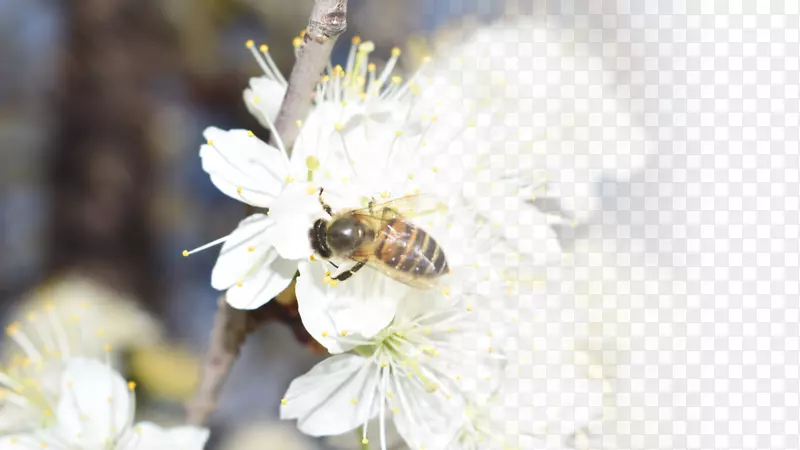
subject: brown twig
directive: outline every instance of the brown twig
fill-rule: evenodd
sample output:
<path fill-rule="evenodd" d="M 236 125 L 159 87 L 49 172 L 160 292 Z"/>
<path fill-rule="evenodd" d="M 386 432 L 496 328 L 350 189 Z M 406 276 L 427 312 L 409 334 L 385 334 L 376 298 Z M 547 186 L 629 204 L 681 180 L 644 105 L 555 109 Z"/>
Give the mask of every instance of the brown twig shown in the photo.
<path fill-rule="evenodd" d="M 306 117 L 310 109 L 315 86 L 329 60 L 336 38 L 346 30 L 346 18 L 347 0 L 316 0 L 305 35 L 303 46 L 288 80 L 288 88 L 283 103 L 276 120 L 276 127 L 287 150 L 291 148 L 299 133 L 299 129 L 296 125 L 296 121 Z M 273 136 L 270 141 L 275 141 Z"/>
<path fill-rule="evenodd" d="M 227 379 L 234 362 L 239 354 L 239 350 L 249 331 L 247 311 L 233 309 L 228 304 L 223 294 L 218 301 L 218 309 L 215 315 L 213 326 L 209 340 L 209 345 L 195 397 L 187 406 L 187 423 L 199 426 L 204 425 L 215 408 L 222 388 Z"/>
<path fill-rule="evenodd" d="M 217 404 L 219 396 L 247 335 L 267 320 L 276 318 L 283 319 L 292 307 L 292 303 L 273 301 L 254 311 L 237 310 L 230 307 L 222 295 L 218 302 L 218 308 L 209 340 L 209 345 L 201 371 L 200 380 L 193 399 L 186 405 L 188 425 L 205 426 Z M 276 123 L 276 128 L 287 150 L 291 148 L 299 132 L 296 122 L 306 117 L 311 107 L 313 90 L 329 60 L 336 38 L 346 30 L 346 18 L 347 0 L 317 0 L 312 11 L 304 38 L 303 46 L 288 81 L 288 87 Z M 293 295 L 293 284 L 281 296 Z M 275 135 L 269 138 L 274 143 Z"/>

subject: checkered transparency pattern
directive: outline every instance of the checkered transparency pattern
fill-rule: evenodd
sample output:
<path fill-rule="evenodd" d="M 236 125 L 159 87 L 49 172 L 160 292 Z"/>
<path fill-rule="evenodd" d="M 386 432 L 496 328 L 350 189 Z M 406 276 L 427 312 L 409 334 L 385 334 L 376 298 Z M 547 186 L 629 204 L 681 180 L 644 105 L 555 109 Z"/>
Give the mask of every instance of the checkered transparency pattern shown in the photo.
<path fill-rule="evenodd" d="M 544 417 L 555 417 L 564 428 L 556 441 L 565 448 L 642 449 L 800 449 L 800 214 L 800 6 L 797 1 L 771 2 L 726 1 L 602 2 L 576 0 L 544 3 L 548 19 L 537 25 L 551 32 L 523 34 L 497 33 L 491 44 L 474 51 L 485 61 L 474 68 L 488 75 L 489 84 L 460 68 L 462 80 L 474 83 L 474 92 L 507 93 L 504 100 L 518 109 L 505 111 L 506 130 L 486 137 L 485 143 L 527 159 L 525 142 L 547 127 L 558 127 L 559 134 L 546 134 L 544 163 L 551 162 L 553 198 L 575 197 L 569 205 L 541 202 L 541 206 L 585 216 L 589 223 L 565 234 L 579 236 L 573 255 L 537 275 L 527 269 L 518 304 L 519 351 L 511 369 L 518 377 L 516 391 L 498 418 L 521 428 Z M 658 149 L 640 172 L 599 171 L 629 164 L 613 156 L 619 140 L 626 149 L 649 139 Z M 505 79 L 510 71 L 535 73 L 512 86 Z M 581 160 L 580 148 L 600 150 Z M 626 135 L 640 123 L 645 135 Z M 502 197 L 487 197 L 494 205 L 506 205 Z M 493 192 L 488 185 L 475 187 L 479 194 Z M 589 110 L 586 124 L 575 119 Z M 566 407 L 557 414 L 547 416 L 553 407 Z M 577 53 L 574 59 L 564 56 L 570 48 Z M 503 65 L 503 59 L 515 60 L 516 66 Z M 521 448 L 536 448 L 537 443 L 526 442 Z M 583 196 L 597 193 L 596 203 Z M 538 60 L 531 53 L 553 56 Z"/>

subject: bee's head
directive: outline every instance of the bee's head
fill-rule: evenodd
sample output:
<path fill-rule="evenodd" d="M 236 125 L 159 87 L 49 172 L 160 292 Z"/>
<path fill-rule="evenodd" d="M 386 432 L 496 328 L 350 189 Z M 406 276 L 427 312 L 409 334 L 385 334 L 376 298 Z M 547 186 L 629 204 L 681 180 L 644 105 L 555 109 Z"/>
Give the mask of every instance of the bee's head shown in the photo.
<path fill-rule="evenodd" d="M 351 216 L 343 216 L 336 219 L 328 225 L 326 232 L 326 238 L 327 244 L 336 254 L 347 254 L 351 253 L 364 243 L 368 234 L 366 228 L 357 220 Z"/>

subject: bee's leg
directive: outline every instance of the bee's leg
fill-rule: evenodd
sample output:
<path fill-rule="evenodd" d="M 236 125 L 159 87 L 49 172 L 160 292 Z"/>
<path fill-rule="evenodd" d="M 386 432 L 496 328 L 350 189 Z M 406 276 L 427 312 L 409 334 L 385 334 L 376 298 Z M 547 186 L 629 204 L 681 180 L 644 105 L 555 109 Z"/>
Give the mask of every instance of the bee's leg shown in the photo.
<path fill-rule="evenodd" d="M 366 264 L 363 262 L 359 262 L 356 264 L 350 269 L 344 272 L 333 278 L 334 279 L 338 281 L 343 281 L 349 278 L 364 266 Z"/>
<path fill-rule="evenodd" d="M 374 215 L 374 207 L 376 202 L 374 198 L 372 198 L 368 203 L 368 209 L 371 215 Z"/>
<path fill-rule="evenodd" d="M 320 188 L 318 197 L 319 201 L 323 208 L 329 216 L 333 216 L 332 208 L 327 204 L 326 204 L 322 198 L 323 188 Z"/>

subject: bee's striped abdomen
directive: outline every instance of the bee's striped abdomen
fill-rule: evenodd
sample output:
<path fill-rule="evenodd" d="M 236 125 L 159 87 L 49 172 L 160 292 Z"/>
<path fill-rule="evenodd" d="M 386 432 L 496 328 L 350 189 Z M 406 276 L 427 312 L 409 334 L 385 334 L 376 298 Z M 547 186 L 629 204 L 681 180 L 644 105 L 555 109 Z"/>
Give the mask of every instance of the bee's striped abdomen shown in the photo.
<path fill-rule="evenodd" d="M 430 278 L 444 274 L 449 271 L 443 250 L 429 234 L 422 229 L 399 219 L 392 219 L 387 224 L 387 228 L 380 238 L 376 248 L 376 257 L 386 264 L 398 271 L 421 277 Z"/>

